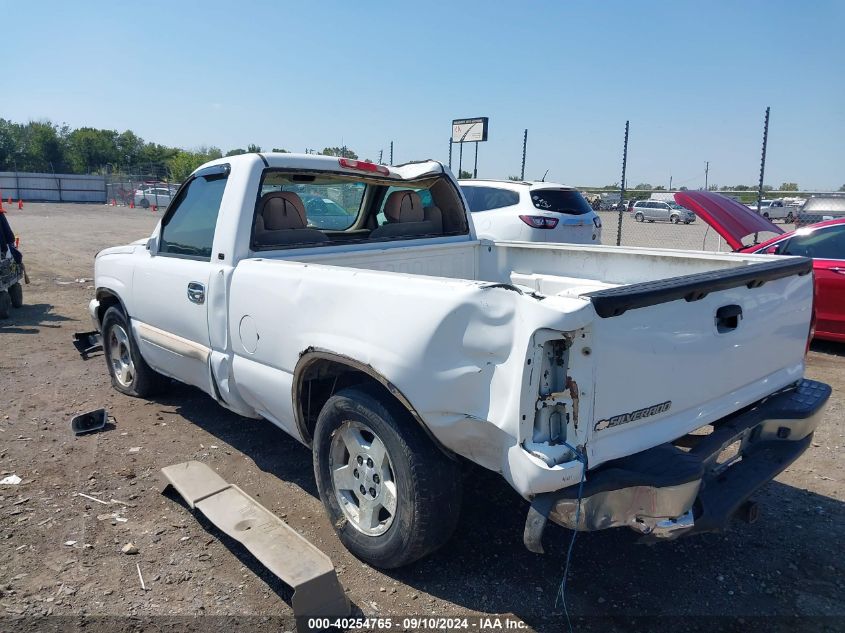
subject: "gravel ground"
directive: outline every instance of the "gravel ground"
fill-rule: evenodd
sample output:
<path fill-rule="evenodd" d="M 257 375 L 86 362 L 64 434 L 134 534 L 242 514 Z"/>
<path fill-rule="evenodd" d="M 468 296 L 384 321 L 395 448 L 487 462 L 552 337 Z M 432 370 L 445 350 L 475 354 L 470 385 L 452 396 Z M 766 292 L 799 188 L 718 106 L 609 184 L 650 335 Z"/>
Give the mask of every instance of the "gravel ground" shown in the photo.
<path fill-rule="evenodd" d="M 111 389 L 102 356 L 83 362 L 71 345 L 71 333 L 91 329 L 86 306 L 92 293 L 92 261 L 98 249 L 149 235 L 158 217 L 150 212 L 103 206 L 30 204 L 8 216 L 21 239 L 32 283 L 25 288 L 25 307 L 0 324 L 0 393 L 4 394 L 0 428 L 0 476 L 18 474 L 21 485 L 0 487 L 0 630 L 10 630 L 11 618 L 34 616 L 290 616 L 290 592 L 239 546 L 172 497 L 160 494 L 159 468 L 190 459 L 202 460 L 292 525 L 331 557 L 357 613 L 372 616 L 507 614 L 536 631 L 562 630 L 562 605 L 554 599 L 562 576 L 571 532 L 552 526 L 546 536 L 548 555 L 531 555 L 521 544 L 527 504 L 496 475 L 467 467 L 465 501 L 457 534 L 441 551 L 408 568 L 387 572 L 372 569 L 351 556 L 337 541 L 316 494 L 309 451 L 269 423 L 239 418 L 194 389 L 176 386 L 165 398 L 150 402 L 125 397 Z M 808 376 L 834 385 L 834 396 L 809 452 L 758 495 L 762 518 L 753 525 L 737 524 L 731 531 L 652 546 L 635 545 L 635 534 L 624 529 L 578 535 L 572 558 L 567 604 L 576 630 L 697 629 L 706 622 L 744 626 L 763 621 L 768 629 L 807 628 L 811 622 L 834 631 L 845 625 L 845 582 L 842 544 L 845 528 L 842 450 L 845 383 L 845 346 L 815 343 L 808 359 Z M 74 413 L 105 406 L 115 419 L 105 432 L 74 439 L 67 423 Z M 206 619 L 192 625 L 206 630 L 286 621 Z M 19 628 L 74 620 L 28 618 L 14 625 Z M 103 505 L 76 494 L 123 502 Z M 122 553 L 127 542 L 136 545 L 138 554 Z M 136 565 L 141 569 L 147 589 L 141 590 Z M 691 228 L 648 225 L 658 231 Z"/>

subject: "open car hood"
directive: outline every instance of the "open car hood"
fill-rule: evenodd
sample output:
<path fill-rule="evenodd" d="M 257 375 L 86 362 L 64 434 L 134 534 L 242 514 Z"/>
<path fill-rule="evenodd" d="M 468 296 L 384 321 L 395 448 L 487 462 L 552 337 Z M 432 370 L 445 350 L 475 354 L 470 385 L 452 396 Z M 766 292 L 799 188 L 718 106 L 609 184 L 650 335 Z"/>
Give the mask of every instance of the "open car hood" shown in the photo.
<path fill-rule="evenodd" d="M 723 195 L 711 192 L 699 191 L 686 191 L 673 194 L 678 204 L 694 212 L 713 228 L 735 251 L 746 246 L 742 241 L 743 238 L 755 233 L 768 232 L 779 234 L 784 233 L 783 229 L 744 205 Z"/>

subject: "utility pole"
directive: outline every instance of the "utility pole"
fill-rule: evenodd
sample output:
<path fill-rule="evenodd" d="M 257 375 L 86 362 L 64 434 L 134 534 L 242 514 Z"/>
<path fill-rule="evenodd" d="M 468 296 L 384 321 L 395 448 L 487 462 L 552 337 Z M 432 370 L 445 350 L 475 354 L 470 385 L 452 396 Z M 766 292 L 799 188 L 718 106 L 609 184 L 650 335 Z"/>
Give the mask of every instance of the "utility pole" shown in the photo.
<path fill-rule="evenodd" d="M 527 138 L 528 130 L 526 129 L 524 130 L 523 147 L 522 156 L 521 175 L 520 177 L 523 182 L 525 179 L 525 168 L 526 158 L 527 142 Z"/>
<path fill-rule="evenodd" d="M 672 183 L 673 179 L 671 174 L 670 173 L 669 187 L 669 191 L 673 190 L 672 189 Z"/>
<path fill-rule="evenodd" d="M 474 163 L 473 178 L 476 179 L 477 177 L 477 170 L 478 148 L 478 141 L 476 141 L 475 144 L 475 154 Z"/>
<path fill-rule="evenodd" d="M 767 107 L 765 112 L 764 127 L 762 150 L 760 173 L 759 180 L 757 206 L 757 213 L 760 214 L 761 208 L 761 203 L 763 195 L 764 177 L 764 173 L 767 149 L 767 142 L 769 122 L 770 112 L 770 107 Z M 755 243 L 756 241 L 756 233 L 755 235 Z"/>
<path fill-rule="evenodd" d="M 378 164 L 383 164 L 383 149 L 380 149 L 379 154 Z"/>
<path fill-rule="evenodd" d="M 452 167 L 452 156 L 453 142 L 451 136 L 449 139 L 448 164 L 451 171 Z"/>
<path fill-rule="evenodd" d="M 393 141 L 391 141 L 390 144 L 390 165 L 393 165 L 393 159 L 394 155 L 393 148 Z"/>
<path fill-rule="evenodd" d="M 705 161 L 705 191 L 709 191 L 709 161 Z"/>
<path fill-rule="evenodd" d="M 620 192 L 620 205 L 618 216 L 618 227 L 616 245 L 621 246 L 621 237 L 623 217 L 623 210 L 625 193 L 626 179 L 627 154 L 629 134 L 629 121 L 626 121 L 624 138 L 623 153 L 622 170 Z"/>

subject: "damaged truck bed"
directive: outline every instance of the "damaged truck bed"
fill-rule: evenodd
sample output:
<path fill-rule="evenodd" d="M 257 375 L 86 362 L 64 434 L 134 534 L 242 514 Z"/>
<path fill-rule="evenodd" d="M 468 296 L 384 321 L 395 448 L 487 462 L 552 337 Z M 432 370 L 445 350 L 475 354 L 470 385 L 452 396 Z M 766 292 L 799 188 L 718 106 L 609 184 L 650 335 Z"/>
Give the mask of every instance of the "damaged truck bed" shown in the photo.
<path fill-rule="evenodd" d="M 412 562 L 439 547 L 454 530 L 460 505 L 459 462 L 466 459 L 501 474 L 530 504 L 525 543 L 538 552 L 546 519 L 583 531 L 625 525 L 650 538 L 670 538 L 723 527 L 735 516 L 751 516 L 750 496 L 805 450 L 830 392 L 826 386 L 804 380 L 804 357 L 811 326 L 813 287 L 811 261 L 797 257 L 477 240 L 462 194 L 450 172 L 434 160 L 392 167 L 334 157 L 255 153 L 215 160 L 188 177 L 151 237 L 100 252 L 95 262 L 95 294 L 90 307 L 115 389 L 142 398 L 167 387 L 166 376 L 195 386 L 232 411 L 274 423 L 312 450 L 317 486 L 327 513 L 344 546 L 373 566 L 394 567 Z M 574 508 L 584 509 L 576 526 Z"/>

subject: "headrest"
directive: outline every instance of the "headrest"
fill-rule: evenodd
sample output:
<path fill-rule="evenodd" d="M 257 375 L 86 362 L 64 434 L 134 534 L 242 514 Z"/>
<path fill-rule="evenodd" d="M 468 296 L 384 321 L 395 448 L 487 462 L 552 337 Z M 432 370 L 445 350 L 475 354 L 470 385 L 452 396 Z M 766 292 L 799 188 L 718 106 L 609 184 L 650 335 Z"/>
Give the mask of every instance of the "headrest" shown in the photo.
<path fill-rule="evenodd" d="M 385 206 L 384 212 L 389 223 L 419 222 L 424 220 L 424 211 L 420 196 L 416 192 L 409 190 L 402 190 L 391 193 L 388 197 Z"/>
<path fill-rule="evenodd" d="M 260 201 L 260 216 L 263 220 L 263 228 L 269 231 L 306 228 L 307 220 L 305 208 L 301 198 L 294 192 L 271 192 L 264 195 Z"/>

